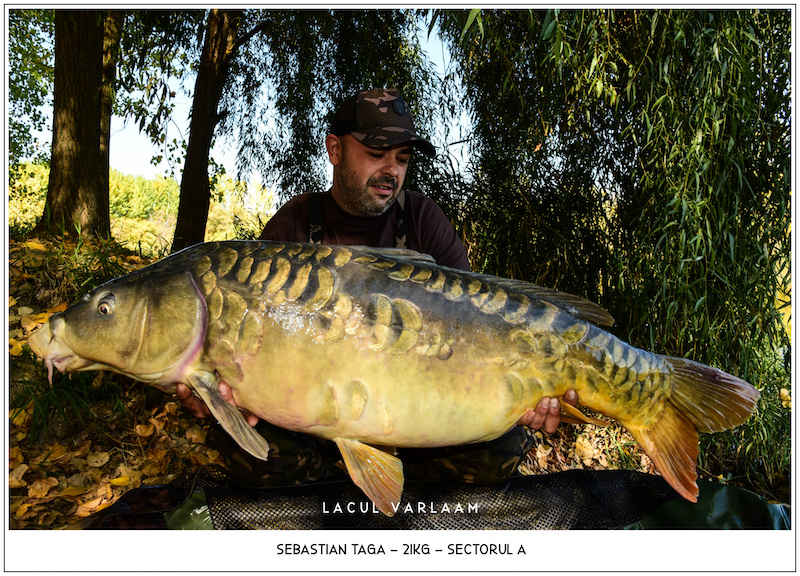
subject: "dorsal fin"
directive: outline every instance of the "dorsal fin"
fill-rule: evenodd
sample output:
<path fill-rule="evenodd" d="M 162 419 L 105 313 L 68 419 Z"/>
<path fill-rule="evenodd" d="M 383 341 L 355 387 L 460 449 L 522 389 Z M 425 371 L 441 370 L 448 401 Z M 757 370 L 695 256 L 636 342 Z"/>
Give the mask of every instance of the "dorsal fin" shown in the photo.
<path fill-rule="evenodd" d="M 380 257 L 384 257 L 396 260 L 404 260 L 421 264 L 436 264 L 435 259 L 431 256 L 414 250 L 402 248 L 373 247 L 359 245 L 349 247 L 373 254 Z"/>
<path fill-rule="evenodd" d="M 520 293 L 532 299 L 546 301 L 576 317 L 602 326 L 612 326 L 615 322 L 610 313 L 596 303 L 582 297 L 533 284 L 522 280 L 508 279 L 491 275 L 472 273 L 465 274 L 496 285 L 508 291 Z"/>

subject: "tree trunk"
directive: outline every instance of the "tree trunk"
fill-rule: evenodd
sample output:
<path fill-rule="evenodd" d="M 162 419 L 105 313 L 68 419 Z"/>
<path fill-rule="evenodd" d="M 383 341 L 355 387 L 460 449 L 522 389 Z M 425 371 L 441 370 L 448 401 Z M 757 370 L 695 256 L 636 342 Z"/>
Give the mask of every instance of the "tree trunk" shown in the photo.
<path fill-rule="evenodd" d="M 172 248 L 173 252 L 203 241 L 210 203 L 210 187 L 208 169 L 210 150 L 215 128 L 219 120 L 217 109 L 229 70 L 229 65 L 234 53 L 235 40 L 241 12 L 235 11 L 211 10 L 209 14 L 205 40 L 195 86 L 186 156 L 181 184 L 178 214 Z"/>
<path fill-rule="evenodd" d="M 108 170 L 108 128 L 103 129 L 104 106 L 110 120 L 110 90 L 104 98 L 104 11 L 59 11 L 55 12 L 55 55 L 53 120 L 51 168 L 44 216 L 37 225 L 35 232 L 66 232 L 74 226 L 83 234 L 94 233 L 104 236 L 110 236 Z M 116 36 L 117 42 L 119 37 L 119 19 L 117 16 Z"/>
<path fill-rule="evenodd" d="M 111 124 L 117 63 L 119 56 L 119 48 L 122 29 L 122 13 L 118 11 L 106 11 L 103 23 L 104 31 L 103 44 L 102 67 L 101 106 L 99 151 L 102 165 L 99 171 L 100 189 L 103 201 L 98 207 L 98 216 L 101 221 L 110 221 L 110 204 L 109 200 L 110 184 L 109 180 L 110 170 L 109 152 L 110 146 Z"/>

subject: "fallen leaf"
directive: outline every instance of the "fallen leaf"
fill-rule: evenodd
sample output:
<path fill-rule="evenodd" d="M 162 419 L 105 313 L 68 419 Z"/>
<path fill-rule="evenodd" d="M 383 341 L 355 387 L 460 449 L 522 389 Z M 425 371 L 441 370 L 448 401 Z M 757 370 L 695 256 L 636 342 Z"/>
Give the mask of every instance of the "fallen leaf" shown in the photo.
<path fill-rule="evenodd" d="M 58 480 L 53 477 L 49 477 L 36 480 L 28 486 L 28 497 L 33 498 L 42 498 L 46 496 L 50 489 L 54 487 L 58 484 Z"/>
<path fill-rule="evenodd" d="M 27 316 L 33 313 L 33 309 L 29 307 L 23 306 L 22 306 L 18 308 L 18 315 L 21 317 Z"/>
<path fill-rule="evenodd" d="M 31 320 L 41 324 L 47 321 L 52 314 L 45 311 L 37 314 L 32 314 L 25 317 L 31 319 Z"/>
<path fill-rule="evenodd" d="M 9 301 L 8 306 L 11 307 L 17 304 L 17 300 L 12 296 L 9 295 Z"/>
<path fill-rule="evenodd" d="M 154 432 L 154 426 L 149 424 L 145 425 L 146 424 L 140 424 L 135 426 L 135 431 L 138 436 L 143 437 L 147 437 L 151 436 Z"/>
<path fill-rule="evenodd" d="M 57 305 L 53 307 L 46 309 L 45 312 L 49 315 L 55 314 L 56 313 L 65 311 L 68 305 L 67 301 Z"/>
<path fill-rule="evenodd" d="M 131 480 L 130 477 L 126 476 L 116 478 L 108 480 L 112 485 L 117 486 L 123 487 L 129 485 Z"/>
<path fill-rule="evenodd" d="M 204 444 L 206 439 L 207 431 L 202 428 L 199 425 L 195 424 L 188 428 L 185 433 L 185 437 L 192 443 L 197 444 Z"/>
<path fill-rule="evenodd" d="M 107 452 L 100 452 L 96 453 L 88 454 L 86 460 L 88 466 L 92 467 L 97 468 L 101 467 L 107 463 L 111 455 Z"/>
<path fill-rule="evenodd" d="M 161 474 L 161 468 L 158 464 L 149 463 L 143 468 L 142 473 L 145 476 L 157 476 Z"/>
<path fill-rule="evenodd" d="M 150 461 L 154 463 L 160 463 L 168 458 L 168 451 L 164 449 L 147 449 L 147 456 Z"/>
<path fill-rule="evenodd" d="M 134 482 L 138 481 L 142 477 L 142 472 L 140 469 L 124 464 L 120 464 L 117 469 L 117 472 L 121 478 L 123 476 L 131 478 L 131 481 Z"/>
<path fill-rule="evenodd" d="M 60 497 L 71 497 L 80 496 L 84 494 L 87 489 L 83 487 L 75 486 L 68 486 L 68 487 L 59 492 L 58 495 Z"/>
<path fill-rule="evenodd" d="M 9 452 L 9 469 L 14 469 L 25 460 L 21 450 L 18 446 L 12 446 Z"/>
<path fill-rule="evenodd" d="M 96 512 L 107 506 L 102 506 L 104 498 L 106 497 L 102 496 L 89 501 L 79 505 L 75 513 L 75 516 L 82 517 L 87 517 Z"/>
<path fill-rule="evenodd" d="M 29 468 L 28 465 L 23 463 L 15 467 L 9 474 L 9 487 L 10 489 L 22 487 L 26 486 L 27 482 L 22 477 Z"/>
<path fill-rule="evenodd" d="M 149 421 L 151 425 L 155 427 L 155 429 L 159 434 L 164 429 L 167 423 L 167 419 L 151 418 L 150 417 Z"/>
<path fill-rule="evenodd" d="M 30 424 L 31 416 L 27 409 L 20 408 L 16 408 L 9 411 L 9 417 L 13 425 L 21 427 L 26 427 Z"/>
<path fill-rule="evenodd" d="M 33 240 L 26 240 L 24 243 L 28 249 L 36 250 L 47 251 L 47 247 L 43 244 L 37 241 Z"/>
<path fill-rule="evenodd" d="M 594 451 L 592 446 L 588 439 L 583 436 L 579 436 L 576 440 L 575 451 L 576 456 L 587 466 L 591 464 Z"/>
<path fill-rule="evenodd" d="M 86 474 L 82 472 L 79 472 L 67 478 L 67 484 L 69 487 L 78 488 L 85 490 L 85 478 Z"/>
<path fill-rule="evenodd" d="M 536 456 L 539 466 L 543 468 L 547 468 L 547 459 L 548 455 L 552 452 L 552 447 L 548 446 L 540 445 L 537 448 Z"/>
<path fill-rule="evenodd" d="M 33 506 L 33 503 L 22 503 L 17 509 L 15 513 L 16 518 L 20 518 L 25 515 L 25 514 L 30 507 Z"/>
<path fill-rule="evenodd" d="M 44 323 L 44 319 L 43 321 L 37 321 L 36 316 L 31 315 L 21 318 L 21 324 L 22 328 L 24 329 L 26 333 L 30 333 Z"/>
<path fill-rule="evenodd" d="M 21 356 L 23 352 L 22 342 L 18 341 L 14 339 L 9 339 L 9 343 L 10 347 L 9 352 L 12 356 Z"/>
<path fill-rule="evenodd" d="M 75 453 L 69 451 L 67 447 L 56 443 L 57 444 L 52 445 L 48 453 L 46 453 L 46 460 L 52 462 L 65 462 L 69 460 Z"/>

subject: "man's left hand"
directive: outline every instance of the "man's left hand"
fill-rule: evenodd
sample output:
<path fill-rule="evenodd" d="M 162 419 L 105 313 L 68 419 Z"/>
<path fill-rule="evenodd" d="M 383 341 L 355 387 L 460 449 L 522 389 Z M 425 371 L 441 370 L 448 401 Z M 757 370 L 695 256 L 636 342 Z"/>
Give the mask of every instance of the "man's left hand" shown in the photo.
<path fill-rule="evenodd" d="M 560 408 L 560 402 L 558 398 L 546 398 L 540 400 L 535 409 L 525 413 L 518 423 L 520 425 L 524 425 L 534 430 L 542 429 L 549 434 L 555 433 L 561 421 Z M 574 406 L 577 404 L 577 393 L 573 390 L 568 390 L 563 397 L 564 401 Z"/>

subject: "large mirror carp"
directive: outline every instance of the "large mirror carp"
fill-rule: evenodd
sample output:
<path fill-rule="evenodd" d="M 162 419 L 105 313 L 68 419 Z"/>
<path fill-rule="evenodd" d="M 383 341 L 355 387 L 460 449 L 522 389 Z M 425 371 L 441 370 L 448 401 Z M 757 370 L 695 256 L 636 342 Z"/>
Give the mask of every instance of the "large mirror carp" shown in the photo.
<path fill-rule="evenodd" d="M 760 393 L 738 377 L 690 360 L 657 355 L 631 346 L 599 327 L 614 323 L 607 311 L 583 299 L 523 282 L 436 266 L 431 259 L 410 251 L 263 241 L 232 241 L 195 245 L 140 270 L 101 285 L 65 311 L 55 315 L 29 339 L 31 349 L 45 361 L 50 379 L 53 371 L 112 370 L 170 392 L 182 381 L 204 400 L 217 420 L 241 447 L 257 458 L 268 459 L 268 444 L 218 392 L 219 381 L 229 383 L 238 406 L 279 427 L 334 440 L 351 477 L 384 514 L 391 515 L 400 501 L 404 482 L 401 461 L 381 447 L 441 447 L 491 440 L 505 433 L 544 396 L 561 397 L 570 387 L 577 391 L 580 404 L 619 421 L 639 443 L 671 486 L 687 500 L 697 501 L 698 433 L 734 428 L 751 416 Z"/>

